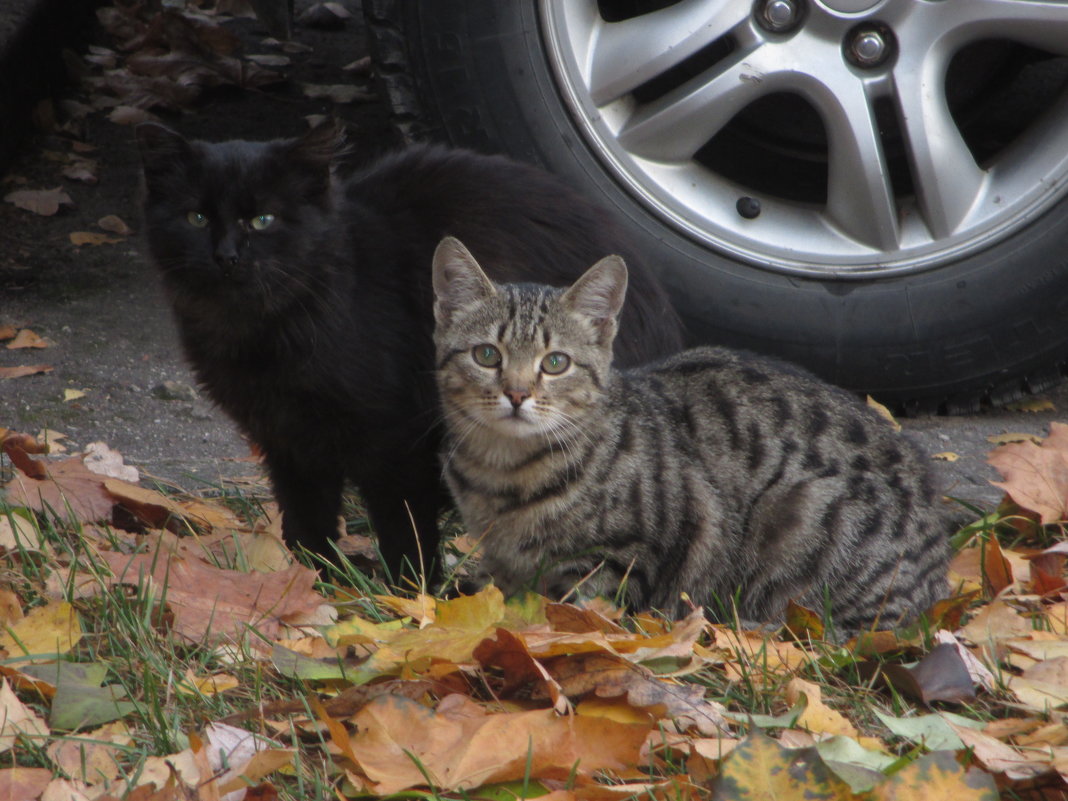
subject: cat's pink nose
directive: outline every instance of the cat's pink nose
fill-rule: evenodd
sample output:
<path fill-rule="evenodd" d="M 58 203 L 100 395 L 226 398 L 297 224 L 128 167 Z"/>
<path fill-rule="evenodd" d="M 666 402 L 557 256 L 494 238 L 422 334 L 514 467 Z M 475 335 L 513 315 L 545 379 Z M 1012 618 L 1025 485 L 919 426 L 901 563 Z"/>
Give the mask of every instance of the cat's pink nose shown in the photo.
<path fill-rule="evenodd" d="M 504 394 L 509 398 L 514 408 L 518 409 L 525 400 L 530 397 L 530 391 L 509 389 L 510 390 L 504 390 Z"/>

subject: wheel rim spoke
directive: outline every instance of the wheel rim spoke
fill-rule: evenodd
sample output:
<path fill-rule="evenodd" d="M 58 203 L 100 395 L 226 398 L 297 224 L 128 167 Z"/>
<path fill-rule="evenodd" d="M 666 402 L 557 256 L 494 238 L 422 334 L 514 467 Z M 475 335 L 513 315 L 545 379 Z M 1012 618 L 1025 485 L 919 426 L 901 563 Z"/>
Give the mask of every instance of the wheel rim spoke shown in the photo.
<path fill-rule="evenodd" d="M 728 63 L 718 65 L 715 71 L 690 81 L 637 111 L 618 134 L 618 141 L 627 151 L 644 158 L 670 162 L 686 161 L 717 132 L 728 123 L 748 104 L 768 92 L 764 85 L 769 76 L 761 62 L 759 49 L 746 55 L 737 55 Z"/>
<path fill-rule="evenodd" d="M 895 100 L 907 143 L 918 204 L 932 236 L 944 239 L 954 233 L 968 215 L 982 192 L 986 174 L 976 163 L 951 115 L 941 83 L 943 73 L 932 56 L 920 70 L 894 72 Z"/>
<path fill-rule="evenodd" d="M 951 37 L 959 36 L 971 41 L 986 38 L 1006 39 L 1060 55 L 1068 55 L 1068 3 L 1054 0 L 969 0 L 963 3 L 941 4 L 944 8 L 936 8 L 931 15 L 938 17 L 938 25 Z"/>
<path fill-rule="evenodd" d="M 848 235 L 869 246 L 888 251 L 897 250 L 899 237 L 896 205 L 879 134 L 879 128 L 865 84 L 861 80 L 840 81 L 835 91 L 813 98 L 824 117 L 829 139 L 829 157 L 827 216 Z"/>
<path fill-rule="evenodd" d="M 593 34 L 589 58 L 589 93 L 595 105 L 603 105 L 627 94 L 646 82 L 660 75 L 709 44 L 723 37 L 748 18 L 748 9 L 741 4 L 727 0 L 692 0 L 623 21 L 608 23 L 599 21 Z"/>

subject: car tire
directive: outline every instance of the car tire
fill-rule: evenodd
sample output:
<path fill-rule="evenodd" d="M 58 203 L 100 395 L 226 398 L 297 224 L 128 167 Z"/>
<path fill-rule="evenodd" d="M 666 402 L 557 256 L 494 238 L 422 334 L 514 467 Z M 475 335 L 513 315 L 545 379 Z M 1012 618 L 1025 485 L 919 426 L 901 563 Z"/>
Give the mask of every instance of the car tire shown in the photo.
<path fill-rule="evenodd" d="M 365 0 L 364 7 L 379 77 L 403 133 L 410 140 L 434 139 L 486 152 L 500 152 L 545 167 L 610 208 L 632 229 L 645 257 L 670 292 L 694 342 L 735 346 L 796 361 L 833 383 L 870 394 L 905 411 L 954 413 L 977 410 L 982 403 L 1000 404 L 1046 389 L 1063 379 L 1068 355 L 1068 196 L 1063 192 L 1038 215 L 970 253 L 921 269 L 868 277 L 794 273 L 766 268 L 701 241 L 651 210 L 609 169 L 581 131 L 548 57 L 536 0 L 436 0 L 427 3 L 402 0 Z"/>

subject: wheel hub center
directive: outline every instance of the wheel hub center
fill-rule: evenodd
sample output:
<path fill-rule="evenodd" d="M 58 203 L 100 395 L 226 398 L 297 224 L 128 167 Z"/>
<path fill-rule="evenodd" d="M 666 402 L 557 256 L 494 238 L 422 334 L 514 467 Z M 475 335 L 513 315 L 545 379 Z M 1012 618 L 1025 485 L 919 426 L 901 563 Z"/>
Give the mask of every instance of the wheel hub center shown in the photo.
<path fill-rule="evenodd" d="M 880 4 L 881 0 L 815 0 L 815 4 L 823 7 L 829 11 L 846 14 L 855 14 L 867 11 Z"/>

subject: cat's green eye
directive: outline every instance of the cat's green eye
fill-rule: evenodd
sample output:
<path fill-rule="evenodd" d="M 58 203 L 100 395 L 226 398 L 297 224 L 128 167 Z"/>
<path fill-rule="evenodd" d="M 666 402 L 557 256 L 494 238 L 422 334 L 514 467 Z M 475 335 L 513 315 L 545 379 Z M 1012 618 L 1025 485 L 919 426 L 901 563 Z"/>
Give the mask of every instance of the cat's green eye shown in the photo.
<path fill-rule="evenodd" d="M 205 228 L 208 224 L 208 218 L 203 214 L 196 211 L 192 211 L 188 213 L 187 218 L 188 223 L 193 226 L 199 228 Z"/>
<path fill-rule="evenodd" d="M 498 348 L 490 344 L 481 344 L 474 347 L 472 352 L 472 356 L 475 362 L 481 366 L 489 368 L 500 366 L 502 359 L 501 354 Z"/>
<path fill-rule="evenodd" d="M 260 231 L 264 230 L 273 223 L 275 216 L 271 214 L 262 214 L 253 218 L 250 222 L 253 229 Z"/>
<path fill-rule="evenodd" d="M 557 375 L 566 371 L 571 363 L 570 357 L 563 353 L 559 352 L 552 352 L 545 356 L 541 363 L 541 372 L 551 375 Z"/>

